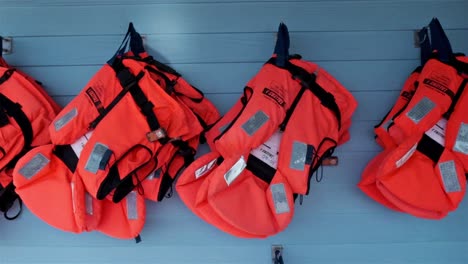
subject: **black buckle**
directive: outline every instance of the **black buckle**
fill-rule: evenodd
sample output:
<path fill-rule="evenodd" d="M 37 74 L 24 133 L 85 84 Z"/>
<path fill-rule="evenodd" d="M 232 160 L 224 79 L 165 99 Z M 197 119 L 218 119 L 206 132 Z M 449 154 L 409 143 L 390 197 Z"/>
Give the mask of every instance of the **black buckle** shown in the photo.
<path fill-rule="evenodd" d="M 152 131 L 146 134 L 147 139 L 151 142 L 159 141 L 167 137 L 167 133 L 165 129 L 163 128 L 159 128 L 159 129 Z"/>

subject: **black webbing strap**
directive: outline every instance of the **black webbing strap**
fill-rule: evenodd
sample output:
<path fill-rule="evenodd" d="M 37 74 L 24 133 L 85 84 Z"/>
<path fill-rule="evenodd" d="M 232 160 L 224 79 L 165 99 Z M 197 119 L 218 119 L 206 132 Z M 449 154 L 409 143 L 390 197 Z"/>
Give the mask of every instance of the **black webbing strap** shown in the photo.
<path fill-rule="evenodd" d="M 5 113 L 14 119 L 20 128 L 24 139 L 24 144 L 21 152 L 12 159 L 17 159 L 19 154 L 24 154 L 25 151 L 30 149 L 32 144 L 33 136 L 33 131 L 32 126 L 28 118 L 25 113 L 21 110 L 22 106 L 19 104 L 12 101 L 0 92 L 0 107 L 1 111 Z"/>
<path fill-rule="evenodd" d="M 181 74 L 171 67 L 163 63 L 156 60 L 151 56 L 147 56 L 149 57 L 143 59 L 143 61 L 147 62 L 147 63 L 152 65 L 156 67 L 160 70 L 173 75 L 180 78 Z"/>
<path fill-rule="evenodd" d="M 53 154 L 56 156 L 66 165 L 69 170 L 73 173 L 77 170 L 76 169 L 79 159 L 78 157 L 71 146 L 72 145 L 57 145 L 54 147 Z"/>
<path fill-rule="evenodd" d="M 454 56 L 450 42 L 444 31 L 442 26 L 437 18 L 433 18 L 429 25 L 430 34 L 431 38 L 431 46 L 432 50 L 437 50 L 437 56 L 439 60 L 446 63 L 451 62 L 454 58 Z"/>
<path fill-rule="evenodd" d="M 0 78 L 0 85 L 7 81 L 13 74 L 15 71 L 15 69 L 13 68 L 6 70 Z"/>
<path fill-rule="evenodd" d="M 161 178 L 160 188 L 159 188 L 157 200 L 162 201 L 165 197 L 168 190 L 172 188 L 172 184 L 179 173 L 193 162 L 195 158 L 196 150 L 189 146 L 188 141 L 178 140 L 174 140 L 170 142 L 178 149 L 170 159 L 166 166 L 166 169 L 164 173 Z M 184 158 L 184 165 L 177 169 L 176 173 L 174 175 L 170 175 L 169 171 L 174 161 L 177 156 L 180 156 Z"/>
<path fill-rule="evenodd" d="M 96 119 L 91 122 L 89 126 L 90 129 L 94 129 L 116 105 L 120 102 L 129 91 L 129 90 L 133 88 L 143 76 L 145 72 L 140 72 L 134 79 L 128 80 L 128 83 L 122 84 L 122 88 L 123 88 L 119 93 L 106 108 L 102 111 L 101 112 Z"/>
<path fill-rule="evenodd" d="M 128 68 L 123 65 L 122 60 L 115 60 L 112 66 L 116 72 L 117 76 L 122 87 L 125 87 L 131 84 L 131 87 L 128 89 L 132 97 L 142 113 L 145 117 L 151 131 L 158 131 L 161 127 L 157 118 L 153 110 L 154 106 L 152 102 L 148 100 L 148 99 L 144 93 L 136 80 L 137 76 L 133 75 Z M 163 136 L 158 139 L 163 144 L 167 141 L 167 137 Z"/>
<path fill-rule="evenodd" d="M 148 66 L 146 66 L 145 69 L 149 71 L 149 72 L 157 75 L 163 79 L 165 83 L 165 87 L 162 87 L 162 85 L 159 85 L 167 92 L 165 93 L 172 94 L 174 91 L 174 87 L 176 83 L 176 81 L 172 81 L 163 73 L 152 67 Z"/>
<path fill-rule="evenodd" d="M 100 185 L 96 197 L 98 200 L 102 200 L 114 190 L 112 200 L 115 204 L 119 202 L 126 196 L 138 185 L 140 180 L 136 173 L 141 169 L 151 162 L 154 155 L 151 149 L 146 146 L 141 144 L 138 144 L 130 148 L 127 152 L 126 152 L 110 167 L 109 172 L 104 179 Z M 148 155 L 148 159 L 141 163 L 126 175 L 121 175 L 118 169 L 118 164 L 121 162 L 125 162 L 125 158 L 133 152 L 139 151 L 138 149 L 146 151 Z M 138 182 L 136 185 L 133 180 L 134 176 Z"/>
<path fill-rule="evenodd" d="M 444 150 L 444 146 L 441 145 L 437 142 L 425 134 L 424 134 L 420 141 L 419 142 L 416 149 L 423 154 L 436 163 L 438 162 Z"/>
<path fill-rule="evenodd" d="M 338 123 L 338 128 L 341 129 L 341 113 L 339 108 L 333 95 L 327 91 L 316 82 L 316 78 L 315 74 L 311 74 L 302 68 L 293 64 L 289 61 L 283 69 L 289 71 L 293 78 L 300 80 L 301 84 L 313 93 L 320 101 L 322 105 L 330 110 L 334 114 L 337 119 Z M 265 63 L 271 64 L 276 66 L 276 58 L 271 58 Z"/>
<path fill-rule="evenodd" d="M 273 178 L 276 173 L 276 169 L 275 169 L 264 162 L 258 158 L 250 154 L 248 157 L 246 167 L 249 171 L 251 171 L 254 175 L 268 184 L 270 184 Z"/>
<path fill-rule="evenodd" d="M 466 87 L 468 83 L 468 79 L 464 79 L 458 89 L 457 92 L 453 98 L 453 99 L 449 108 L 445 114 L 444 115 L 445 118 L 449 119 L 454 110 L 454 109 Z"/>

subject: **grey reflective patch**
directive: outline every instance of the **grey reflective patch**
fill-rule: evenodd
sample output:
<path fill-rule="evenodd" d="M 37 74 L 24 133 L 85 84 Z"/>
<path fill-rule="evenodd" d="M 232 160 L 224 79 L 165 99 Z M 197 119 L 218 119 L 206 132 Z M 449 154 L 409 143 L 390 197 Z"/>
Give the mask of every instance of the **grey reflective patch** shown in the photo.
<path fill-rule="evenodd" d="M 19 170 L 19 173 L 25 177 L 29 179 L 34 176 L 47 165 L 50 161 L 50 160 L 46 158 L 43 154 L 39 153 L 38 153 L 28 162 Z"/>
<path fill-rule="evenodd" d="M 105 145 L 100 143 L 96 143 L 89 157 L 85 166 L 85 169 L 93 173 L 96 173 L 101 166 L 102 168 L 101 161 L 102 161 L 105 156 L 106 158 L 109 148 Z"/>
<path fill-rule="evenodd" d="M 462 123 L 461 123 L 457 136 L 453 149 L 455 151 L 463 153 L 468 155 L 468 124 Z"/>
<path fill-rule="evenodd" d="M 263 111 L 260 110 L 254 114 L 247 122 L 242 125 L 242 129 L 250 136 L 253 136 L 257 130 L 267 122 L 269 118 Z"/>
<path fill-rule="evenodd" d="M 456 170 L 455 164 L 456 163 L 452 160 L 440 163 L 439 164 L 439 169 L 441 174 L 444 187 L 445 191 L 448 193 L 461 191 L 461 188 Z"/>
<path fill-rule="evenodd" d="M 137 195 L 135 191 L 133 191 L 129 193 L 126 198 L 127 204 L 127 218 L 130 220 L 134 220 L 138 219 L 137 204 Z"/>
<path fill-rule="evenodd" d="M 56 131 L 58 131 L 61 129 L 74 118 L 76 117 L 78 113 L 77 108 L 74 108 L 71 110 L 59 119 L 54 122 L 54 126 Z"/>
<path fill-rule="evenodd" d="M 405 114 L 416 124 L 418 124 L 428 113 L 434 109 L 435 105 L 435 103 L 428 98 L 424 97 L 408 112 Z"/>
<path fill-rule="evenodd" d="M 290 211 L 290 210 L 287 199 L 286 194 L 285 188 L 283 183 L 278 183 L 280 184 L 275 184 L 271 185 L 270 189 L 272 194 L 273 200 L 275 207 L 276 214 L 286 213 Z"/>
<path fill-rule="evenodd" d="M 86 192 L 85 195 L 85 201 L 86 213 L 89 215 L 93 215 L 93 198 L 90 194 Z"/>
<path fill-rule="evenodd" d="M 308 151 L 308 145 L 304 143 L 298 141 L 294 141 L 292 151 L 290 163 L 290 167 L 291 169 L 300 170 L 304 170 L 304 168 Z"/>

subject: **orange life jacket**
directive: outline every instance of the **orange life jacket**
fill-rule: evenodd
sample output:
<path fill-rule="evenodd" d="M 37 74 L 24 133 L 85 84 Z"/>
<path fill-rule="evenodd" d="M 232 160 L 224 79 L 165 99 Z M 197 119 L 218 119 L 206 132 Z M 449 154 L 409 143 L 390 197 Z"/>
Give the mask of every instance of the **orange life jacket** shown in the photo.
<path fill-rule="evenodd" d="M 448 41 L 438 20 L 434 19 L 430 24 L 433 55 L 440 59 L 429 59 L 424 65 L 420 74 L 406 83 L 403 92 L 407 91 L 412 83 L 416 82 L 414 96 L 403 99 L 399 98 L 396 105 L 390 112 L 397 113 L 387 121 L 394 122 L 385 130 L 380 125 L 375 129 L 377 138 L 385 138 L 386 143 L 382 144 L 386 149 L 371 161 L 364 171 L 359 186 L 364 192 L 377 201 L 393 209 L 406 212 L 419 217 L 438 219 L 445 217 L 449 212 L 455 210 L 462 199 L 466 189 L 465 172 L 464 163 L 467 159 L 461 151 L 457 153 L 456 149 L 464 144 L 463 133 L 464 108 L 467 80 L 461 73 L 467 69 L 467 57 L 453 55 Z"/>
<path fill-rule="evenodd" d="M 241 237 L 265 237 L 278 233 L 288 226 L 294 213 L 294 197 L 298 194 L 308 194 L 310 178 L 312 174 L 321 164 L 321 160 L 330 155 L 336 146 L 345 142 L 349 139 L 348 129 L 350 125 L 351 116 L 357 104 L 352 95 L 329 74 L 315 64 L 302 60 L 297 56 L 284 56 L 289 46 L 289 39 L 286 26 L 281 23 L 275 54 L 246 85 L 243 95 L 229 112 L 205 134 L 213 151 L 197 160 L 183 172 L 176 186 L 179 195 L 186 205 L 199 216 L 226 232 Z"/>
<path fill-rule="evenodd" d="M 42 145 L 50 142 L 50 137 L 48 131 L 48 126 L 58 113 L 60 108 L 45 91 L 42 87 L 40 83 L 18 69 L 11 67 L 0 55 L 0 131 L 2 135 L 0 142 L 0 211 L 4 212 L 5 219 L 13 219 L 17 217 L 21 211 L 22 204 L 20 199 L 20 211 L 14 216 L 9 216 L 7 212 L 18 198 L 15 192 L 15 187 L 12 182 L 12 171 L 18 159 L 33 147 Z"/>
<path fill-rule="evenodd" d="M 193 160 L 203 130 L 219 119 L 219 114 L 213 104 L 204 97 L 203 93 L 188 83 L 173 69 L 155 60 L 144 51 L 140 37 L 131 24 L 125 39 L 130 39 L 131 52 L 120 47 L 117 53 L 90 81 L 84 90 L 63 109 L 50 127 L 53 144 L 35 148 L 21 159 L 14 172 L 14 179 L 19 193 L 25 203 L 37 216 L 56 228 L 75 233 L 95 230 L 117 238 L 136 238 L 145 224 L 145 207 L 144 198 L 161 201 L 178 172 Z M 48 191 L 51 195 L 38 200 L 38 196 L 52 186 L 53 190 Z M 153 176 L 162 171 L 157 178 Z"/>

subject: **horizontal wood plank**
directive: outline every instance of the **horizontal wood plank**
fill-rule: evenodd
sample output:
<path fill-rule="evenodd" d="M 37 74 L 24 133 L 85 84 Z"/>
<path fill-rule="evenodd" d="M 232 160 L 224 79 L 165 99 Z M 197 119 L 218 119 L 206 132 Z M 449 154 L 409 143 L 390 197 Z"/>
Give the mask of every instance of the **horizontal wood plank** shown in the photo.
<path fill-rule="evenodd" d="M 207 264 L 231 263 L 254 264 L 271 264 L 271 245 L 255 246 L 234 246 L 217 245 L 207 248 L 196 242 L 189 246 L 166 247 L 135 245 L 83 248 L 61 247 L 53 249 L 45 246 L 31 247 L 12 247 L 0 256 L 0 261 L 7 263 L 38 263 L 37 255 L 50 254 L 49 263 L 98 263 L 107 264 L 137 262 L 142 264 L 153 263 L 159 259 L 169 259 L 171 264 Z M 464 242 L 389 243 L 379 244 L 346 244 L 332 245 L 324 243 L 300 245 L 293 243 L 284 244 L 284 263 L 319 263 L 323 264 L 342 263 L 352 263 L 373 264 L 377 263 L 394 264 L 406 263 L 411 264 L 421 263 L 432 264 L 448 263 L 453 264 L 465 264 L 468 257 L 464 252 L 468 244 Z M 61 254 L 56 254 L 56 250 L 60 250 Z M 29 254 L 24 254 L 25 250 Z"/>
<path fill-rule="evenodd" d="M 229 34 L 222 33 L 218 34 L 179 34 L 151 35 L 147 36 L 145 44 L 150 54 L 163 62 L 174 63 L 208 63 L 231 62 L 252 62 L 263 63 L 270 57 L 273 51 L 275 35 L 271 33 L 241 33 Z M 291 33 L 291 53 L 298 53 L 308 60 L 320 62 L 325 61 L 398 60 L 419 60 L 419 50 L 413 46 L 413 33 L 409 31 L 358 31 L 356 32 L 305 32 Z M 14 53 L 5 57 L 12 65 L 25 66 L 103 65 L 116 51 L 121 41 L 121 36 L 103 36 L 37 37 L 22 37 L 14 38 Z M 455 51 L 462 52 L 468 52 L 467 30 L 452 30 L 446 32 L 450 38 Z"/>
<path fill-rule="evenodd" d="M 427 25 L 434 16 L 439 17 L 447 29 L 464 28 L 468 27 L 468 21 L 464 18 L 468 3 L 462 0 L 450 1 L 356 1 L 308 2 L 299 1 L 287 2 L 243 2 L 159 4 L 160 5 L 126 3 L 122 5 L 86 5 L 60 6 L 48 6 L 45 13 L 41 6 L 16 8 L 8 7 L 0 7 L 0 16 L 2 25 L 15 25 L 1 29 L 1 34 L 18 36 L 123 34 L 129 21 L 133 21 L 139 31 L 146 34 L 159 33 L 178 33 L 253 32 L 275 32 L 280 21 L 285 21 L 292 31 L 340 31 L 373 30 L 412 30 Z"/>
<path fill-rule="evenodd" d="M 263 246 L 276 243 L 303 245 L 313 245 L 328 244 L 333 245 L 350 244 L 420 243 L 429 242 L 433 243 L 450 241 L 455 242 L 468 242 L 467 234 L 460 231 L 460 223 L 466 222 L 468 210 L 464 201 L 459 209 L 442 220 L 437 221 L 417 218 L 410 215 L 392 211 L 366 197 L 355 186 L 353 195 L 342 195 L 339 188 L 327 188 L 322 186 L 313 194 L 305 199 L 303 205 L 299 205 L 296 200 L 296 210 L 294 218 L 286 230 L 268 239 L 257 239 L 249 240 L 237 238 L 221 231 L 200 219 L 187 209 L 177 197 L 166 200 L 158 204 L 150 204 L 147 208 L 147 218 L 145 227 L 141 234 L 143 241 L 142 246 L 149 245 L 157 247 L 179 247 L 197 245 L 209 248 L 219 245 L 230 246 Z M 89 249 L 96 247 L 132 246 L 133 241 L 113 239 L 97 232 L 74 234 L 55 229 L 27 211 L 23 214 L 19 220 L 8 224 L 10 229 L 3 231 L 0 247 L 16 247 L 26 246 L 30 247 L 47 246 L 51 248 L 76 248 L 85 246 Z M 340 206 L 347 209 L 340 211 Z M 351 197 L 352 201 L 346 201 Z M 357 207 L 353 211 L 352 206 Z M 328 209 L 324 207 L 333 207 Z"/>

